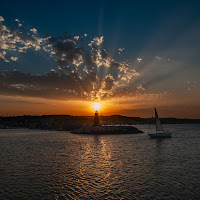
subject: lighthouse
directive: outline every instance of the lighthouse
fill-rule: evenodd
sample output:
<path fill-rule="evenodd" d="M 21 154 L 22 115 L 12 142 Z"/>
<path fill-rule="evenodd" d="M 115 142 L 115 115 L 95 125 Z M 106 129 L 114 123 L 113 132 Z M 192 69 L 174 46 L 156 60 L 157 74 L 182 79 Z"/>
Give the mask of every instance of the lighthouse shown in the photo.
<path fill-rule="evenodd" d="M 95 112 L 94 121 L 94 126 L 99 126 L 99 120 L 98 111 Z"/>

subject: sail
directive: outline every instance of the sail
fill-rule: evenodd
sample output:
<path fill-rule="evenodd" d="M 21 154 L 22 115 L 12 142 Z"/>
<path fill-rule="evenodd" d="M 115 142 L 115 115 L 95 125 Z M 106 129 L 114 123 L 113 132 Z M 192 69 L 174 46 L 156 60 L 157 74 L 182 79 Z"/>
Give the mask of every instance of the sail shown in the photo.
<path fill-rule="evenodd" d="M 155 107 L 155 112 L 156 126 L 156 131 L 164 131 L 164 130 L 161 123 L 159 117 L 158 119 L 158 115 Z"/>

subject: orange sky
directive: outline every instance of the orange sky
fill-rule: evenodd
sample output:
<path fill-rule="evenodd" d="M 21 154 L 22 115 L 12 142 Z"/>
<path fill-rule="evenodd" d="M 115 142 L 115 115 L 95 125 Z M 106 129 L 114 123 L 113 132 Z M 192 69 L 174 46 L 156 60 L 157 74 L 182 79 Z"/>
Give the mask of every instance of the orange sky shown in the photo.
<path fill-rule="evenodd" d="M 157 95 L 154 94 L 150 95 L 141 95 L 137 97 L 116 99 L 108 101 L 100 102 L 101 106 L 100 114 L 105 115 L 113 115 L 118 114 L 127 116 L 140 117 L 152 117 L 153 113 L 153 108 L 157 106 L 158 112 L 160 117 L 166 117 L 189 118 L 200 118 L 200 114 L 198 104 L 198 100 L 195 101 L 194 97 L 190 95 L 181 97 L 180 94 L 178 99 L 172 98 L 172 96 L 168 94 L 163 94 Z M 94 102 L 88 101 L 69 101 L 51 100 L 39 98 L 18 97 L 4 96 L 0 96 L 0 116 L 4 116 L 31 115 L 70 115 L 83 115 L 90 116 L 94 114 L 93 106 Z"/>

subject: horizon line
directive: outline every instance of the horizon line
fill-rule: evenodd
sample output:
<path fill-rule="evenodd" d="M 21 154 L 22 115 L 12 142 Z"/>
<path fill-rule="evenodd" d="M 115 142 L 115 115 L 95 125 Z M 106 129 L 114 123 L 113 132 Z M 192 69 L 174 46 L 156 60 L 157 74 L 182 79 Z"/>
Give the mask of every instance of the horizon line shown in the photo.
<path fill-rule="evenodd" d="M 0 116 L 0 118 L 15 117 L 35 117 L 50 116 L 64 116 L 79 117 L 93 117 L 93 115 L 77 115 L 61 114 L 46 114 L 42 115 L 16 115 L 4 116 Z M 111 115 L 99 115 L 99 117 L 105 117 L 118 116 L 130 118 L 136 118 L 147 119 L 156 118 L 154 117 L 143 117 L 131 116 L 127 116 L 118 114 L 115 114 Z M 161 119 L 185 119 L 200 120 L 200 118 L 187 118 L 183 117 L 185 118 L 169 117 L 158 117 Z"/>

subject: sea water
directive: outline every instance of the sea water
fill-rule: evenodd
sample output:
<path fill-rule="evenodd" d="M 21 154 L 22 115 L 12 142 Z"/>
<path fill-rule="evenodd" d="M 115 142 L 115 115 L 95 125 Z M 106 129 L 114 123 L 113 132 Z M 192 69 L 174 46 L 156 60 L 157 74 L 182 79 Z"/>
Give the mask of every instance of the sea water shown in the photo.
<path fill-rule="evenodd" d="M 149 132 L 148 125 L 137 125 L 137 128 L 145 132 L 141 134 L 125 135 L 105 135 L 101 136 L 87 135 L 77 135 L 69 132 L 22 129 L 0 129 L 0 199 L 140 199 L 178 199 L 183 200 L 200 199 L 200 124 L 164 125 L 164 128 L 172 132 L 172 139 L 150 139 L 147 133 Z M 153 128 L 150 132 L 154 132 Z"/>

